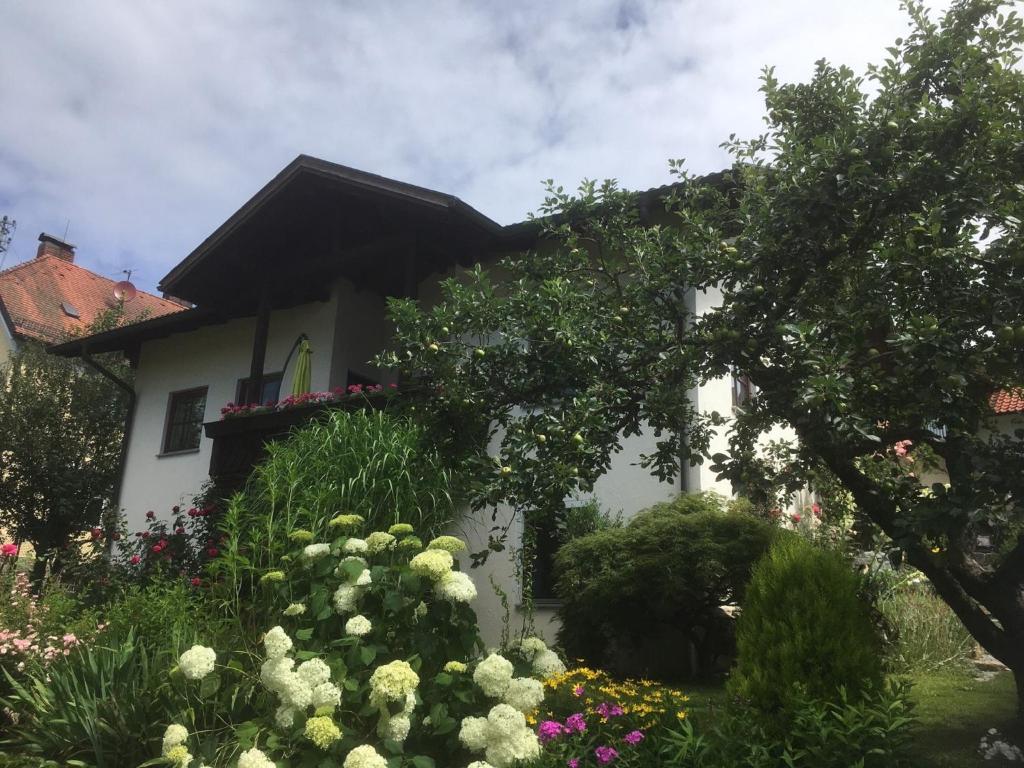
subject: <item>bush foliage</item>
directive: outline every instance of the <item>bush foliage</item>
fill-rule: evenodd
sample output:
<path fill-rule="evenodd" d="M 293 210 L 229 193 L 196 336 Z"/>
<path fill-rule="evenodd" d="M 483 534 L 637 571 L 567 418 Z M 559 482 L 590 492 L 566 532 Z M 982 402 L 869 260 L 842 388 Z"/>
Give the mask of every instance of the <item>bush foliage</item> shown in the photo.
<path fill-rule="evenodd" d="M 772 526 L 745 513 L 727 510 L 723 499 L 707 495 L 684 495 L 640 513 L 624 527 L 606 529 L 574 540 L 560 550 L 556 560 L 557 594 L 561 599 L 559 641 L 570 656 L 607 669 L 622 669 L 624 655 L 638 662 L 646 641 L 667 631 L 678 631 L 696 646 L 704 667 L 710 666 L 721 639 L 713 635 L 719 607 L 740 600 L 754 563 L 764 554 L 774 533 Z M 658 659 L 648 655 L 638 673 L 649 674 L 657 670 Z"/>
<path fill-rule="evenodd" d="M 766 714 L 786 709 L 803 695 L 823 700 L 833 699 L 842 686 L 854 700 L 862 692 L 880 684 L 883 676 L 882 648 L 869 607 L 860 597 L 861 579 L 839 553 L 815 547 L 798 536 L 780 536 L 764 559 L 755 566 L 737 628 L 738 663 L 730 680 L 730 689 Z"/>

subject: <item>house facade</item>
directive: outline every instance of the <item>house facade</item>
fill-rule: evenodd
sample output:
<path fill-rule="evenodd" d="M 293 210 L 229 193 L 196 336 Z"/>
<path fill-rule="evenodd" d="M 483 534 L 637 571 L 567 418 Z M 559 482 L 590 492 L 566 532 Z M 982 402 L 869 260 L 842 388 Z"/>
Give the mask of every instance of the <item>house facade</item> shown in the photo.
<path fill-rule="evenodd" d="M 476 263 L 487 265 L 535 244 L 539 229 L 530 225 L 501 226 L 454 197 L 300 155 L 163 279 L 160 289 L 193 303 L 194 307 L 53 347 L 55 353 L 72 356 L 121 351 L 135 366 L 135 405 L 119 502 L 131 526 L 141 529 L 147 510 L 164 513 L 174 505 L 187 505 L 211 477 L 237 485 L 258 456 L 264 440 L 284 435 L 297 417 L 281 411 L 222 420 L 221 409 L 229 403 L 273 401 L 290 392 L 294 365 L 288 362 L 299 339 L 307 338 L 312 349 L 312 391 L 327 391 L 356 384 L 395 384 L 394 374 L 369 363 L 385 346 L 391 332 L 385 313 L 388 296 L 414 297 L 428 306 L 440 297 L 438 281 Z M 603 509 L 627 516 L 685 490 L 732 493 L 706 466 L 688 467 L 674 483 L 660 482 L 637 464 L 641 455 L 653 451 L 654 435 L 640 435 L 626 440 L 609 473 L 598 482 L 591 498 Z M 480 594 L 476 607 L 485 639 L 493 643 L 500 633 L 504 613 L 490 581 L 494 580 L 517 607 L 521 599 L 512 555 L 502 553 L 472 572 Z M 729 414 L 734 401 L 733 381 L 721 380 L 689 392 L 699 409 Z M 492 521 L 489 513 L 479 520 L 465 518 L 453 532 L 471 541 L 471 549 L 484 548 Z M 537 614 L 538 629 L 551 635 L 552 607 L 541 602 Z M 692 310 L 700 313 L 714 304 L 714 295 L 692 293 Z M 512 525 L 513 543 L 523 534 Z"/>

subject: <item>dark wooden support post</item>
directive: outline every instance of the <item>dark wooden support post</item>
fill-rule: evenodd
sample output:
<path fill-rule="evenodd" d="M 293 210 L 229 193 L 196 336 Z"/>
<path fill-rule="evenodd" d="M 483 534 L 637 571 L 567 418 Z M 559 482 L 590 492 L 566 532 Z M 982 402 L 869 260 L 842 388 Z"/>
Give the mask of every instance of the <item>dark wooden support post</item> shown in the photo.
<path fill-rule="evenodd" d="M 261 399 L 266 351 L 268 341 L 270 318 L 269 284 L 264 282 L 261 289 L 256 319 L 248 390 L 245 403 L 259 403 Z"/>

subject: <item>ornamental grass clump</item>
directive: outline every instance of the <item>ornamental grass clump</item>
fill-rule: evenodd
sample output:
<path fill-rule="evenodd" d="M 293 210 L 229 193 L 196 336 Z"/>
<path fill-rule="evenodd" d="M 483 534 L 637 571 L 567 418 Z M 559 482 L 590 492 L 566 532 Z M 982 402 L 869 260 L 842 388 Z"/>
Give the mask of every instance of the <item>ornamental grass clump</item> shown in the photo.
<path fill-rule="evenodd" d="M 786 710 L 792 700 L 803 697 L 826 701 L 837 699 L 842 688 L 853 701 L 863 692 L 879 688 L 883 677 L 882 646 L 868 605 L 861 597 L 861 579 L 840 553 L 816 547 L 796 535 L 781 537 L 754 570 L 737 628 L 738 658 L 730 683 L 731 691 L 752 704 L 758 711 L 770 715 Z"/>
<path fill-rule="evenodd" d="M 540 743 L 532 725 L 546 694 L 540 673 L 565 671 L 558 656 L 539 640 L 528 641 L 507 659 L 495 653 L 485 656 L 470 601 L 477 595 L 471 578 L 460 570 L 450 551 L 459 547 L 424 549 L 414 530 L 403 525 L 364 534 L 357 520 L 326 527 L 335 537 L 323 540 L 283 536 L 290 544 L 272 578 L 257 578 L 268 625 L 243 649 L 214 649 L 198 644 L 182 653 L 177 668 L 199 696 L 218 693 L 211 707 L 248 688 L 253 706 L 248 720 L 233 723 L 226 712 L 223 725 L 206 733 L 193 744 L 175 727 L 168 730 L 176 742 L 163 750 L 164 761 L 183 768 L 199 768 L 200 756 L 210 768 L 336 765 L 345 768 L 419 768 L 426 766 L 465 766 L 482 756 L 491 768 L 511 768 L 540 755 Z"/>

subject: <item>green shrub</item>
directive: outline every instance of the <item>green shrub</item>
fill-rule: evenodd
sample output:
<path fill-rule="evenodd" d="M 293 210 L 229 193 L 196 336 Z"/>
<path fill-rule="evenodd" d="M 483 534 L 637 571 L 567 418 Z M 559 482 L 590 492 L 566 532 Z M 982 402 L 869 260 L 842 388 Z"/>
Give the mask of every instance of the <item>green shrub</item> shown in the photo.
<path fill-rule="evenodd" d="M 901 671 L 931 671 L 943 667 L 966 664 L 976 642 L 949 606 L 937 595 L 929 584 L 904 582 L 891 590 L 880 599 L 877 607 L 893 630 L 894 644 L 890 653 L 894 666 Z"/>
<path fill-rule="evenodd" d="M 737 627 L 737 663 L 730 681 L 730 690 L 752 703 L 756 709 L 769 714 L 787 708 L 791 698 L 805 696 L 828 701 L 843 686 L 854 700 L 861 692 L 881 683 L 883 672 L 883 656 L 869 606 L 860 597 L 860 579 L 840 553 L 815 547 L 798 536 L 783 536 L 776 541 L 765 558 L 754 569 Z"/>
<path fill-rule="evenodd" d="M 773 729 L 756 713 L 743 706 L 732 707 L 719 718 L 718 726 L 702 734 L 688 720 L 678 727 L 653 734 L 658 743 L 661 758 L 658 765 L 668 768 L 831 768 L 901 768 L 916 764 L 911 757 L 911 738 L 915 722 L 906 686 L 898 684 L 878 691 L 866 691 L 854 701 L 841 689 L 832 700 L 820 700 L 799 696 L 794 699 L 785 730 Z"/>
<path fill-rule="evenodd" d="M 712 495 L 684 495 L 671 502 L 657 505 L 639 514 L 624 527 L 607 529 L 576 539 L 560 549 L 556 559 L 556 592 L 561 599 L 559 641 L 569 656 L 616 673 L 671 676 L 669 664 L 679 661 L 679 641 L 694 643 L 704 671 L 710 667 L 716 655 L 729 651 L 729 637 L 715 633 L 723 619 L 717 615 L 719 607 L 739 600 L 754 564 L 765 552 L 773 535 L 773 527 L 745 513 L 726 511 L 723 499 Z M 651 650 L 650 639 L 664 636 L 677 633 L 666 658 Z"/>
<path fill-rule="evenodd" d="M 0 700 L 0 704 L 17 715 L 17 723 L 8 726 L 0 742 L 0 752 L 8 749 L 30 756 L 64 761 L 79 760 L 81 765 L 108 768 L 137 765 L 149 756 L 153 742 L 162 732 L 161 724 L 177 704 L 166 685 L 166 660 L 129 639 L 126 643 L 115 646 L 98 645 L 80 648 L 46 668 L 34 670 L 19 682 L 4 671 L 12 692 Z"/>
<path fill-rule="evenodd" d="M 481 660 L 483 647 L 470 601 L 477 595 L 472 580 L 457 568 L 452 555 L 466 545 L 450 536 L 425 546 L 408 524 L 358 537 L 362 525 L 359 516 L 345 515 L 332 520 L 328 535 L 318 539 L 306 530 L 292 530 L 281 568 L 264 572 L 259 580 L 266 597 L 262 628 L 237 640 L 237 646 L 193 649 L 181 657 L 172 679 L 183 677 L 196 699 L 178 717 L 163 721 L 178 737 L 163 743 L 164 756 L 183 765 L 235 766 L 241 752 L 250 752 L 245 764 L 307 766 L 340 766 L 355 749 L 359 751 L 351 763 L 381 765 L 385 756 L 394 768 L 466 765 L 486 750 L 486 760 L 496 768 L 507 768 L 540 752 L 536 736 L 524 717 L 541 703 L 544 687 L 536 677 L 565 671 L 560 659 L 536 638 L 527 639 L 506 659 L 493 655 Z M 237 692 L 253 700 L 253 710 L 244 721 L 228 709 Z M 189 718 L 202 706 L 204 727 L 192 727 Z M 480 738 L 488 727 L 497 734 Z M 491 727 L 477 715 L 491 716 Z M 359 763 L 358 754 L 372 755 Z"/>

